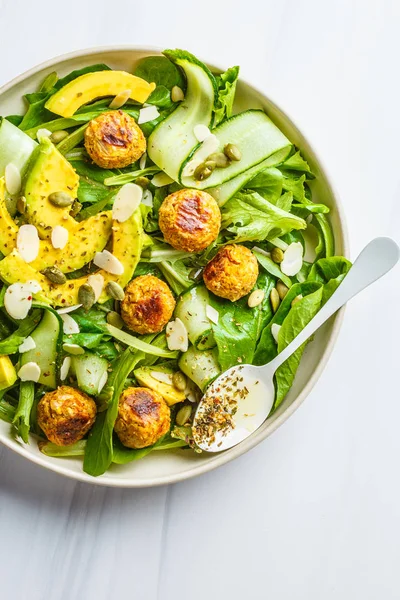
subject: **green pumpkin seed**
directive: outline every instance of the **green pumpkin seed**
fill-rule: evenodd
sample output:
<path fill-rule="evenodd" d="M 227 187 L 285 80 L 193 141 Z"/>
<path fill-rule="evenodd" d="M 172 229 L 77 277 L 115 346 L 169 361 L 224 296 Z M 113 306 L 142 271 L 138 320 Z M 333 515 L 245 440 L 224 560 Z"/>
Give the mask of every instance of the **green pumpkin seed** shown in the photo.
<path fill-rule="evenodd" d="M 274 247 L 271 251 L 271 258 L 275 263 L 279 264 L 283 261 L 284 257 L 284 253 L 283 252 L 280 248 L 276 247 Z"/>
<path fill-rule="evenodd" d="M 111 312 L 108 312 L 106 317 L 107 323 L 119 329 L 122 329 L 124 325 L 124 322 L 122 318 L 118 313 L 114 311 L 109 311 Z"/>
<path fill-rule="evenodd" d="M 25 197 L 24 196 L 20 196 L 22 197 L 18 198 L 16 206 L 19 213 L 24 214 L 26 210 L 26 208 L 27 202 Z"/>
<path fill-rule="evenodd" d="M 173 374 L 172 381 L 175 388 L 180 391 L 184 391 L 186 389 L 187 383 L 185 375 L 180 371 L 179 371 Z"/>
<path fill-rule="evenodd" d="M 179 427 L 184 425 L 190 420 L 192 411 L 192 407 L 189 405 L 184 405 L 178 412 L 176 416 L 176 423 Z"/>
<path fill-rule="evenodd" d="M 213 171 L 211 168 L 206 166 L 204 162 L 198 166 L 194 172 L 194 178 L 199 181 L 201 181 L 210 177 Z"/>
<path fill-rule="evenodd" d="M 171 98 L 172 102 L 180 102 L 184 100 L 184 93 L 182 89 L 178 86 L 173 86 L 171 92 Z"/>
<path fill-rule="evenodd" d="M 78 291 L 78 301 L 83 307 L 87 312 L 95 303 L 95 293 L 93 289 L 88 283 L 81 285 Z"/>
<path fill-rule="evenodd" d="M 123 289 L 117 282 L 111 281 L 106 285 L 106 293 L 112 298 L 116 300 L 122 301 L 125 297 L 125 293 Z"/>
<path fill-rule="evenodd" d="M 64 284 L 67 280 L 65 274 L 61 272 L 61 271 L 58 267 L 54 266 L 50 267 L 48 267 L 42 271 L 41 272 L 50 282 L 59 285 Z"/>
<path fill-rule="evenodd" d="M 280 304 L 280 298 L 278 292 L 276 288 L 272 288 L 271 292 L 270 293 L 270 300 L 272 309 L 275 314 L 278 309 Z"/>
<path fill-rule="evenodd" d="M 144 177 L 138 177 L 135 181 L 135 183 L 144 189 L 146 189 L 148 186 L 150 182 L 150 179 L 146 177 L 142 176 Z"/>
<path fill-rule="evenodd" d="M 278 281 L 276 285 L 276 288 L 278 292 L 280 300 L 283 300 L 287 293 L 289 289 L 283 282 L 279 281 Z"/>
<path fill-rule="evenodd" d="M 74 203 L 74 199 L 67 193 L 62 191 L 58 191 L 53 193 L 48 196 L 49 201 L 54 205 L 58 207 L 65 207 L 70 206 Z"/>
<path fill-rule="evenodd" d="M 55 131 L 51 134 L 50 139 L 54 144 L 57 144 L 63 141 L 69 135 L 68 131 L 64 130 L 57 130 L 59 131 Z"/>
<path fill-rule="evenodd" d="M 242 155 L 238 147 L 231 143 L 229 143 L 225 145 L 224 150 L 225 155 L 231 160 L 236 161 L 240 161 L 242 157 Z"/>
<path fill-rule="evenodd" d="M 217 166 L 215 161 L 209 158 L 204 162 L 204 166 L 207 168 L 212 170 L 213 171 L 216 167 Z"/>
<path fill-rule="evenodd" d="M 211 160 L 215 162 L 217 168 L 224 168 L 228 167 L 231 163 L 231 162 L 226 155 L 222 152 L 217 152 L 219 153 L 214 153 L 209 156 L 207 160 Z"/>
<path fill-rule="evenodd" d="M 74 217 L 80 212 L 82 208 L 82 204 L 77 200 L 75 199 L 73 203 L 70 211 L 70 215 L 73 217 Z"/>

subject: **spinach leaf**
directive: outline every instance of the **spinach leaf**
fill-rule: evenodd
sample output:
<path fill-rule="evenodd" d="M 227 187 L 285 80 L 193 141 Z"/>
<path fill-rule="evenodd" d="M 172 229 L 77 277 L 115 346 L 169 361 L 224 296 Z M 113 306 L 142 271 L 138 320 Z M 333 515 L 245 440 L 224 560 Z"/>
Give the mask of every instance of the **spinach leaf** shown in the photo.
<path fill-rule="evenodd" d="M 111 341 L 104 341 L 99 344 L 93 349 L 94 353 L 103 358 L 105 358 L 110 362 L 114 361 L 117 357 L 119 353 L 118 352 L 113 342 Z"/>
<path fill-rule="evenodd" d="M 34 393 L 35 389 L 34 383 L 31 381 L 21 381 L 19 388 L 19 400 L 13 421 L 13 425 L 15 426 L 17 433 L 26 444 L 29 440 L 28 436 L 30 429 L 30 416 L 35 397 Z"/>
<path fill-rule="evenodd" d="M 281 172 L 278 168 L 271 167 L 266 169 L 258 174 L 246 184 L 247 188 L 257 191 L 260 195 L 271 203 L 276 204 L 282 193 L 282 188 L 283 176 Z"/>
<path fill-rule="evenodd" d="M 111 203 L 113 199 L 115 193 L 114 191 L 109 193 L 109 195 L 104 197 L 102 200 L 97 201 L 81 210 L 76 217 L 76 220 L 80 222 L 85 220 L 97 214 L 102 211 L 107 209 Z"/>
<path fill-rule="evenodd" d="M 158 85 L 154 91 L 150 95 L 146 102 L 147 104 L 151 104 L 163 108 L 168 107 L 172 107 L 173 103 L 171 99 L 171 92 L 166 86 L 162 85 Z"/>
<path fill-rule="evenodd" d="M 78 200 L 82 203 L 95 203 L 106 200 L 106 198 L 108 203 L 116 192 L 116 188 L 109 187 L 104 184 L 104 180 L 115 175 L 113 171 L 100 168 L 96 165 L 86 160 L 75 160 L 71 159 L 70 162 L 79 176 Z"/>
<path fill-rule="evenodd" d="M 239 66 L 230 67 L 226 72 L 216 76 L 216 78 L 218 89 L 218 94 L 214 110 L 214 127 L 224 120 L 232 115 L 233 105 L 235 96 L 236 86 L 239 74 Z"/>
<path fill-rule="evenodd" d="M 323 287 L 321 286 L 318 290 L 304 297 L 293 305 L 287 317 L 284 321 L 278 335 L 278 353 L 280 353 L 304 328 L 320 309 L 322 301 Z M 302 354 L 307 343 L 307 340 L 303 345 L 284 362 L 277 370 L 275 374 L 276 388 L 276 396 L 274 406 L 274 410 L 280 405 L 293 383 L 294 378 L 298 368 Z"/>
<path fill-rule="evenodd" d="M 292 283 L 291 279 L 282 272 L 278 264 L 276 263 L 270 258 L 259 251 L 254 247 L 252 251 L 256 257 L 259 263 L 269 274 L 278 279 L 279 279 L 289 288 L 291 287 Z"/>
<path fill-rule="evenodd" d="M 107 331 L 106 312 L 98 308 L 94 307 L 87 312 L 81 308 L 73 312 L 73 316 L 74 320 L 76 320 L 79 326 L 81 333 L 104 333 Z"/>
<path fill-rule="evenodd" d="M 141 60 L 134 71 L 134 75 L 142 78 L 151 83 L 155 82 L 157 86 L 163 86 L 170 90 L 175 86 L 185 89 L 185 81 L 182 73 L 178 67 L 167 58 L 163 56 L 150 56 Z"/>
<path fill-rule="evenodd" d="M 248 241 L 262 241 L 269 237 L 272 238 L 278 237 L 294 229 L 306 229 L 306 222 L 301 218 L 284 211 L 266 200 L 256 192 L 251 193 L 239 193 L 225 204 L 222 208 L 222 228 L 226 229 L 229 233 L 233 234 L 233 240 L 238 243 Z"/>
<path fill-rule="evenodd" d="M 109 378 L 108 386 L 113 387 L 113 394 L 106 411 L 102 412 L 98 414 L 94 425 L 89 435 L 86 446 L 83 465 L 83 470 L 90 475 L 95 476 L 102 475 L 110 465 L 113 459 L 113 432 L 114 426 L 118 413 L 118 404 L 120 395 L 127 377 L 137 364 L 145 355 L 140 352 L 133 353 L 128 347 L 124 352 L 115 362 L 112 366 L 113 370 Z"/>
<path fill-rule="evenodd" d="M 103 333 L 81 333 L 76 334 L 64 335 L 63 340 L 64 343 L 72 344 L 76 344 L 80 346 L 85 348 L 92 349 L 98 347 L 103 339 Z"/>
<path fill-rule="evenodd" d="M 210 303 L 219 313 L 218 323 L 211 325 L 218 350 L 218 361 L 223 371 L 239 363 L 252 363 L 258 338 L 265 327 L 272 317 L 272 311 L 269 299 L 270 293 L 275 284 L 275 280 L 267 273 L 263 272 L 259 275 L 255 289 L 262 289 L 265 293 L 263 302 L 255 308 L 248 308 L 247 297 L 234 303 L 210 294 Z"/>
<path fill-rule="evenodd" d="M 18 127 L 21 123 L 23 119 L 23 116 L 19 115 L 10 115 L 6 117 L 5 118 L 14 125 Z"/>
<path fill-rule="evenodd" d="M 33 331 L 40 321 L 41 317 L 41 310 L 34 310 L 31 315 L 24 319 L 13 333 L 0 342 L 0 355 L 8 355 L 17 353 L 20 346 L 28 335 Z"/>

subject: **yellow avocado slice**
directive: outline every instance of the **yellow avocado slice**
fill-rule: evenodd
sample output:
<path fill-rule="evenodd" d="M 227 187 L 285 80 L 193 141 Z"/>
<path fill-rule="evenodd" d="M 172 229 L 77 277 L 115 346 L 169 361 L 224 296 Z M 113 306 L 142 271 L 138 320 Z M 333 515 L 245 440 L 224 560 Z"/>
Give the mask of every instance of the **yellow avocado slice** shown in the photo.
<path fill-rule="evenodd" d="M 36 299 L 57 306 L 66 306 L 78 304 L 78 293 L 80 286 L 87 282 L 87 276 L 76 279 L 72 279 L 61 285 L 52 284 L 45 276 L 24 261 L 17 251 L 14 250 L 0 262 L 0 277 L 6 284 L 25 283 L 31 280 L 35 280 L 41 285 L 42 291 L 34 294 Z M 105 291 L 105 287 L 109 281 L 115 281 L 124 288 L 130 280 L 139 261 L 142 246 L 143 234 L 140 206 L 128 220 L 122 223 L 114 221 L 112 229 L 112 254 L 124 265 L 124 271 L 122 275 L 113 275 L 101 269 L 97 272 L 104 276 L 104 291 L 99 299 L 100 304 L 110 298 Z"/>
<path fill-rule="evenodd" d="M 33 262 L 29 263 L 31 267 L 39 271 L 51 266 L 57 265 L 60 270 L 65 273 L 79 269 L 92 260 L 97 252 L 104 249 L 111 233 L 112 221 L 111 211 L 104 211 L 82 222 L 75 221 L 70 226 L 68 244 L 62 249 L 55 249 L 49 240 L 40 240 L 38 257 Z M 16 248 L 17 241 L 18 227 L 7 210 L 4 194 L 5 189 L 4 178 L 0 178 L 0 251 L 6 256 Z"/>
<path fill-rule="evenodd" d="M 50 111 L 63 117 L 70 117 L 82 106 L 98 98 L 108 96 L 115 96 L 124 91 L 130 90 L 130 99 L 143 103 L 147 100 L 149 96 L 156 86 L 155 83 L 149 83 L 143 79 L 122 71 L 107 70 L 84 74 L 71 81 L 50 97 L 45 106 Z"/>
<path fill-rule="evenodd" d="M 67 192 L 72 198 L 76 198 L 79 184 L 79 177 L 72 166 L 56 148 L 49 139 L 45 138 L 34 152 L 31 165 L 25 181 L 26 215 L 29 223 L 36 226 L 42 239 L 50 238 L 52 229 L 59 224 L 72 231 L 76 224 L 75 219 L 69 215 L 71 207 L 59 207 L 52 204 L 48 198 L 53 192 Z"/>
<path fill-rule="evenodd" d="M 17 374 L 15 368 L 12 363 L 9 356 L 3 355 L 0 358 L 0 390 L 3 390 L 13 385 L 17 379 Z"/>
<path fill-rule="evenodd" d="M 134 374 L 138 382 L 142 385 L 159 393 L 170 407 L 175 404 L 185 400 L 185 393 L 176 389 L 173 385 L 158 380 L 152 375 L 158 372 L 172 375 L 174 371 L 166 367 L 142 367 L 135 370 Z"/>

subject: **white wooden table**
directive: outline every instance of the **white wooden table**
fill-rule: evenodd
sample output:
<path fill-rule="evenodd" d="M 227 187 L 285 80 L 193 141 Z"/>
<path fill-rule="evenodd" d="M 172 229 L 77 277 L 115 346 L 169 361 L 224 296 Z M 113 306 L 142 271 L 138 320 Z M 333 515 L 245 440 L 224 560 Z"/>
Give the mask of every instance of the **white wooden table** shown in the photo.
<path fill-rule="evenodd" d="M 0 451 L 0 596 L 2 600 L 108 600 L 112 598 L 134 598 L 140 600 L 270 598 L 274 600 L 377 600 L 397 600 L 400 596 L 398 571 L 400 514 L 399 435 L 400 407 L 399 387 L 400 273 L 398 269 L 348 307 L 343 329 L 328 367 L 304 405 L 281 429 L 248 455 L 209 475 L 172 487 L 137 491 L 107 489 L 74 482 L 40 469 L 2 447 Z M 1 83 L 51 56 L 82 47 L 127 43 L 187 48 L 227 66 L 241 63 L 243 77 L 257 84 L 294 117 L 327 166 L 346 208 L 353 257 L 373 235 L 400 237 L 399 107 L 400 3 L 396 0 L 289 0 L 203 1 L 197 5 L 181 0 L 142 2 L 123 0 L 113 4 L 104 0 L 70 0 L 65 4 L 44 1 L 0 0 Z"/>

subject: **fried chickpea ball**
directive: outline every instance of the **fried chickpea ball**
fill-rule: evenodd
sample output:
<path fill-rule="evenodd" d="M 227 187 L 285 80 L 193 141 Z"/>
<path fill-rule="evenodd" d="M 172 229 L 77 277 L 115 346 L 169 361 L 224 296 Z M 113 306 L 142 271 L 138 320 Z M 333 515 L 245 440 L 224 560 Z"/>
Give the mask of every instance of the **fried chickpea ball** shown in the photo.
<path fill-rule="evenodd" d="M 138 388 L 130 387 L 122 393 L 119 400 L 118 415 L 115 424 L 115 431 L 123 445 L 132 448 L 143 448 L 153 444 L 169 430 L 170 426 L 170 409 L 163 398 L 158 392 L 145 388 Z"/>
<path fill-rule="evenodd" d="M 95 420 L 97 408 L 95 402 L 91 397 L 79 390 L 68 386 L 61 386 L 54 391 L 45 393 L 38 403 L 37 412 L 38 424 L 45 434 L 48 440 L 60 446 L 66 446 L 71 445 L 83 438 L 92 426 Z"/>
<path fill-rule="evenodd" d="M 90 121 L 88 126 L 85 131 L 85 147 L 92 160 L 99 166 L 106 169 L 121 168 L 128 166 L 140 158 L 146 150 L 146 140 L 140 128 L 132 117 L 120 110 L 116 110 L 103 113 Z"/>
<path fill-rule="evenodd" d="M 191 252 L 198 252 L 206 248 L 217 238 L 221 224 L 221 214 L 217 203 L 213 197 L 206 192 L 193 189 L 182 189 L 166 197 L 159 210 L 159 226 L 167 243 L 176 249 Z"/>
<path fill-rule="evenodd" d="M 144 275 L 136 278 L 129 283 L 125 290 L 125 296 L 121 303 L 121 316 L 128 328 L 137 333 L 142 334 L 157 333 L 162 331 L 171 318 L 175 307 L 175 300 L 167 284 L 156 277 L 152 275 Z"/>
<path fill-rule="evenodd" d="M 205 285 L 211 292 L 220 297 L 235 301 L 248 294 L 254 286 L 257 280 L 259 270 L 257 260 L 250 250 L 244 246 L 233 244 L 227 245 L 220 249 L 216 255 L 206 266 L 203 273 L 203 277 Z"/>

